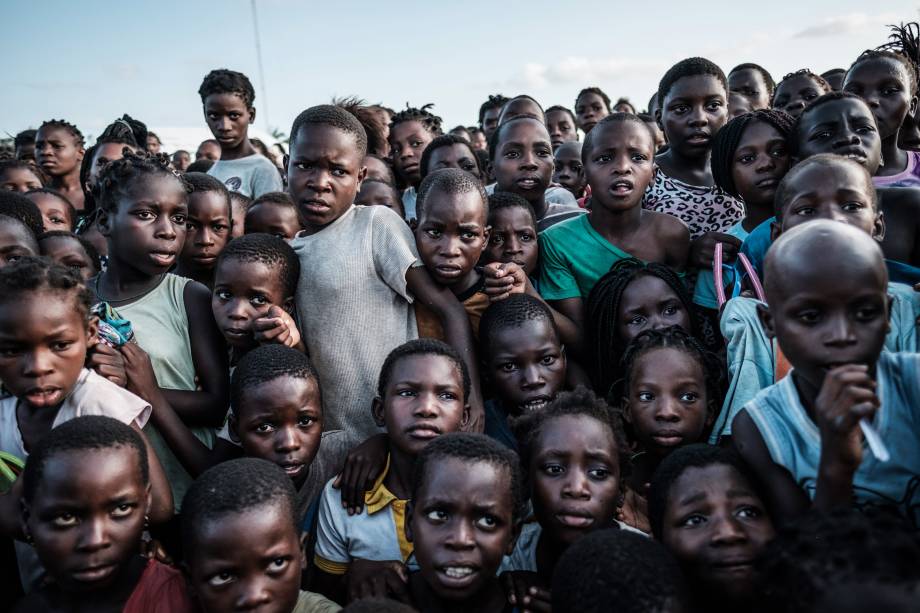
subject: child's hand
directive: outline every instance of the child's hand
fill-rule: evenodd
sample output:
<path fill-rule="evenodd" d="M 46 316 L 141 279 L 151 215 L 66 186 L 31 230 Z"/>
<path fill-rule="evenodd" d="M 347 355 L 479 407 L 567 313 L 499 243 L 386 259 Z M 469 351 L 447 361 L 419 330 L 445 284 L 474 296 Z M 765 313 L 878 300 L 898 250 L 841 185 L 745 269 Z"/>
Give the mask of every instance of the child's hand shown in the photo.
<path fill-rule="evenodd" d="M 832 369 L 826 374 L 821 388 L 815 402 L 815 420 L 821 433 L 822 457 L 822 464 L 825 458 L 835 466 L 851 471 L 857 470 L 862 460 L 862 435 L 858 425 L 861 418 L 871 419 L 880 405 L 876 392 L 876 384 L 869 373 L 868 366 L 861 364 L 846 364 Z"/>
<path fill-rule="evenodd" d="M 361 559 L 355 559 L 350 562 L 346 578 L 346 602 L 349 603 L 356 600 L 368 598 L 391 598 L 405 603 L 409 602 L 407 589 L 408 573 L 405 565 L 399 561 L 373 561 Z"/>
<path fill-rule="evenodd" d="M 719 232 L 709 232 L 694 240 L 691 244 L 689 259 L 689 266 L 702 269 L 712 269 L 716 243 L 723 243 L 723 262 L 732 263 L 736 258 L 742 243 L 737 237 Z"/>
<path fill-rule="evenodd" d="M 125 361 L 120 351 L 107 343 L 99 341 L 89 348 L 87 366 L 101 376 L 122 387 L 127 387 L 127 377 Z"/>
<path fill-rule="evenodd" d="M 136 343 L 131 342 L 121 346 L 120 351 L 124 359 L 127 378 L 127 389 L 153 405 L 155 397 L 160 393 L 158 383 L 148 354 Z"/>
<path fill-rule="evenodd" d="M 253 337 L 260 345 L 273 343 L 295 348 L 300 344 L 301 338 L 297 325 L 289 314 L 278 306 L 271 306 L 266 316 L 254 320 L 252 325 Z"/>
<path fill-rule="evenodd" d="M 509 602 L 523 613 L 551 613 L 551 595 L 549 590 L 542 587 L 538 584 L 538 578 L 536 573 L 527 571 L 509 571 L 501 574 L 500 579 L 505 589 Z"/>
<path fill-rule="evenodd" d="M 505 263 L 493 262 L 483 267 L 482 272 L 484 279 L 484 291 L 493 303 L 504 299 L 513 294 L 526 292 L 526 275 L 521 267 L 514 263 Z"/>
<path fill-rule="evenodd" d="M 347 509 L 349 515 L 359 514 L 363 510 L 365 492 L 371 489 L 375 481 L 383 471 L 388 451 L 387 439 L 385 434 L 378 434 L 371 437 L 350 451 L 345 461 L 342 472 L 334 481 L 333 487 L 340 489 L 343 507 Z"/>

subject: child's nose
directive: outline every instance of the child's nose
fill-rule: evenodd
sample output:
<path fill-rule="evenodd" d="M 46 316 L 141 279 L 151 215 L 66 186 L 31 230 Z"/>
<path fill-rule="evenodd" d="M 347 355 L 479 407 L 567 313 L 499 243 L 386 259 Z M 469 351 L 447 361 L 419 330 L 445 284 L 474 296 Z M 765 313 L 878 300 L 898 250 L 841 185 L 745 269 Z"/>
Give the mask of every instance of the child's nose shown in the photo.
<path fill-rule="evenodd" d="M 107 548 L 110 545 L 108 532 L 106 528 L 106 520 L 98 518 L 91 518 L 84 521 L 80 539 L 78 543 L 78 547 L 81 551 L 88 552 L 96 551 Z"/>
<path fill-rule="evenodd" d="M 680 412 L 676 398 L 671 398 L 665 397 L 658 403 L 655 417 L 657 421 L 675 422 L 680 420 Z"/>
<path fill-rule="evenodd" d="M 237 610 L 253 610 L 261 606 L 271 602 L 271 593 L 265 582 L 260 579 L 256 579 L 242 586 L 236 604 Z"/>

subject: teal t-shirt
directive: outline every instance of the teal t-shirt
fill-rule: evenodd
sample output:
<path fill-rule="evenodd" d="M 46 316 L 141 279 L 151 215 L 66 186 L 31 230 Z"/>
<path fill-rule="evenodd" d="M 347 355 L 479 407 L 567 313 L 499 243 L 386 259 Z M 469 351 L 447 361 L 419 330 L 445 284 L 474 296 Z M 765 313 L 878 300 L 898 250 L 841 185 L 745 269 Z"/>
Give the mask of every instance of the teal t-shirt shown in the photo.
<path fill-rule="evenodd" d="M 541 264 L 539 278 L 540 292 L 545 300 L 561 300 L 571 298 L 586 298 L 596 283 L 618 261 L 632 257 L 631 255 L 608 242 L 589 224 L 589 215 L 581 215 L 575 218 L 556 224 L 539 234 Z"/>

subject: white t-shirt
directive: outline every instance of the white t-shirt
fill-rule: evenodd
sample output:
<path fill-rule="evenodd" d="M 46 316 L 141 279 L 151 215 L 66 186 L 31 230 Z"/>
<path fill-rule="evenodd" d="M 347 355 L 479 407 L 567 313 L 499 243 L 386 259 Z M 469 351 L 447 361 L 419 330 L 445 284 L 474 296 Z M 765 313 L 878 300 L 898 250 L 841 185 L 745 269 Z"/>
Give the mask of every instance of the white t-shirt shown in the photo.
<path fill-rule="evenodd" d="M 283 191 L 283 182 L 278 169 L 269 159 L 258 153 L 234 160 L 217 160 L 206 173 L 222 181 L 228 190 L 237 192 L 254 199 L 266 193 L 272 192 Z"/>

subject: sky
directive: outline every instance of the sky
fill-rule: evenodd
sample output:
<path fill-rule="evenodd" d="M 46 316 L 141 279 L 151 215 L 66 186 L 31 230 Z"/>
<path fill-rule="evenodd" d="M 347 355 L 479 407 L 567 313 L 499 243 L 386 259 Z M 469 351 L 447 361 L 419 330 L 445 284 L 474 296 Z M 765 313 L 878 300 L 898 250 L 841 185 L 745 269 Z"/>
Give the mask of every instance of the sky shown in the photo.
<path fill-rule="evenodd" d="M 888 24 L 920 18 L 916 3 L 905 0 L 794 0 L 738 3 L 719 0 L 697 3 L 660 0 L 656 2 L 511 0 L 332 2 L 281 0 L 254 0 L 265 73 L 258 70 L 252 0 L 124 2 L 108 0 L 3 0 L 0 4 L 0 57 L 8 58 L 2 70 L 4 85 L 0 101 L 0 136 L 10 135 L 50 118 L 65 118 L 91 137 L 124 112 L 146 122 L 151 129 L 205 128 L 197 90 L 205 73 L 214 68 L 228 68 L 247 73 L 256 88 L 257 128 L 289 131 L 292 119 L 303 109 L 351 94 L 396 109 L 433 103 L 447 130 L 457 124 L 475 125 L 479 106 L 491 93 L 532 95 L 546 107 L 557 103 L 570 107 L 582 87 L 598 85 L 614 99 L 625 95 L 643 109 L 669 65 L 696 54 L 713 60 L 726 70 L 739 63 L 753 61 L 765 66 L 776 78 L 805 66 L 817 72 L 848 66 L 862 50 L 886 42 Z"/>

